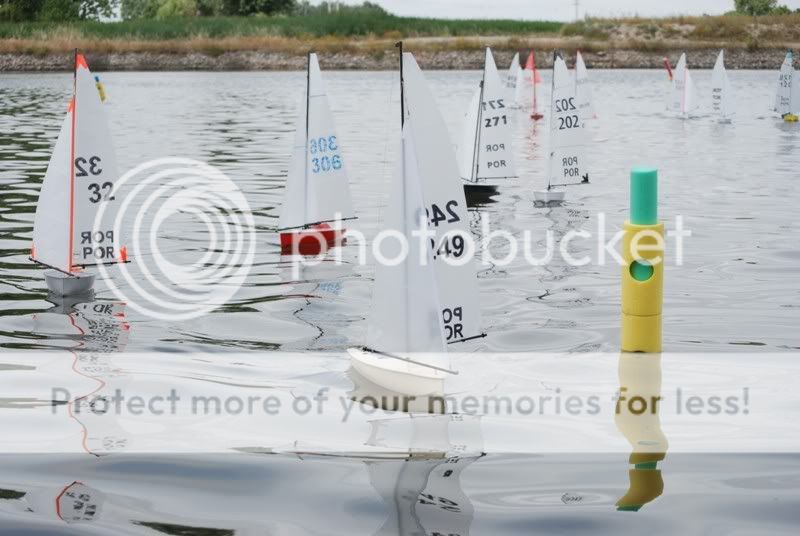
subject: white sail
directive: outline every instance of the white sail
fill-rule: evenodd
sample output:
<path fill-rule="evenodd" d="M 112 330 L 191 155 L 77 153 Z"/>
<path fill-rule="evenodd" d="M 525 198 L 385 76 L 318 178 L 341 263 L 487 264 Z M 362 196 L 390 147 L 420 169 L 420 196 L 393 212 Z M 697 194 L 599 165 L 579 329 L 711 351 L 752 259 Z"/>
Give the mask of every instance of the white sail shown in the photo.
<path fill-rule="evenodd" d="M 578 50 L 576 54 L 575 76 L 576 90 L 580 117 L 585 120 L 592 119 L 595 115 L 595 111 L 593 105 L 592 93 L 587 70 L 581 54 Z"/>
<path fill-rule="evenodd" d="M 674 71 L 669 102 L 668 103 L 668 110 L 685 116 L 697 108 L 696 90 L 690 73 L 687 66 L 685 53 L 682 54 Z"/>
<path fill-rule="evenodd" d="M 105 115 L 105 107 L 100 98 L 95 81 L 82 56 L 79 56 L 76 78 L 75 136 L 74 171 L 75 176 L 73 257 L 75 265 L 87 265 L 119 262 L 121 237 L 114 235 L 114 219 L 121 200 L 115 189 L 115 182 L 119 177 L 109 128 Z M 97 213 L 104 204 L 102 221 L 96 221 Z"/>
<path fill-rule="evenodd" d="M 549 185 L 561 185 L 579 183 L 588 180 L 588 172 L 585 147 L 586 142 L 585 125 L 580 115 L 577 100 L 575 93 L 576 87 L 562 58 L 557 57 L 554 64 L 552 90 L 550 136 Z"/>
<path fill-rule="evenodd" d="M 800 79 L 794 71 L 793 64 L 793 54 L 790 50 L 786 55 L 779 73 L 774 110 L 781 116 L 792 113 L 800 112 Z"/>
<path fill-rule="evenodd" d="M 398 166 L 390 185 L 389 200 L 384 217 L 384 231 L 398 234 L 406 239 L 409 248 L 401 263 L 393 265 L 387 262 L 377 262 L 371 306 L 368 318 L 367 335 L 367 348 L 388 354 L 407 353 L 431 353 L 430 360 L 436 360 L 435 366 L 446 367 L 447 363 L 440 363 L 446 355 L 446 349 L 436 273 L 429 247 L 422 252 L 414 235 L 428 227 L 428 222 L 423 216 L 425 212 L 421 183 L 420 164 L 409 123 L 407 120 L 403 132 Z M 385 259 L 401 258 L 404 250 L 397 238 L 386 238 L 379 249 Z"/>
<path fill-rule="evenodd" d="M 511 62 L 507 75 L 506 79 L 506 83 L 507 87 L 513 90 L 516 88 L 518 77 L 519 71 L 521 70 L 521 66 L 519 60 L 519 53 L 517 52 L 514 56 Z"/>
<path fill-rule="evenodd" d="M 469 182 L 476 183 L 487 180 L 512 178 L 516 176 L 516 171 L 512 143 L 513 132 L 512 117 L 509 113 L 509 101 L 507 97 L 507 91 L 500 78 L 490 49 L 486 48 L 482 87 L 478 92 L 478 100 L 474 97 L 466 114 L 463 128 L 464 138 L 459 146 L 458 157 L 461 177 Z"/>
<path fill-rule="evenodd" d="M 116 262 L 120 261 L 120 236 L 114 236 L 113 223 L 119 201 L 113 186 L 118 177 L 110 132 L 105 116 L 105 112 L 93 78 L 83 57 L 77 55 L 74 94 L 60 132 L 42 185 L 34 222 L 32 259 L 65 272 L 74 272 L 81 266 Z M 96 221 L 99 209 L 105 206 L 102 221 Z"/>
<path fill-rule="evenodd" d="M 297 122 L 297 129 L 284 200 L 279 223 L 279 229 L 301 228 L 310 224 L 335 221 L 337 216 L 347 220 L 354 216 L 344 158 L 341 148 L 341 141 L 337 135 L 317 57 L 313 52 L 309 57 L 307 88 L 308 94 Z"/>
<path fill-rule="evenodd" d="M 514 89 L 514 101 L 517 106 L 522 107 L 530 105 L 530 98 L 529 94 L 533 89 L 531 82 L 530 72 L 522 68 L 517 71 L 517 80 Z"/>
<path fill-rule="evenodd" d="M 735 113 L 733 100 L 732 89 L 724 64 L 724 52 L 720 51 L 714 66 L 712 73 L 712 110 L 718 115 L 721 120 L 726 121 L 730 120 Z"/>
<path fill-rule="evenodd" d="M 404 57 L 405 97 L 409 118 L 410 134 L 414 141 L 424 203 L 429 220 L 429 227 L 437 234 L 434 238 L 436 247 L 433 253 L 446 336 L 448 343 L 481 335 L 481 317 L 478 297 L 477 274 L 472 260 L 460 266 L 445 262 L 448 257 L 453 261 L 463 261 L 462 257 L 469 254 L 469 242 L 471 238 L 465 197 L 454 152 L 449 140 L 449 133 L 437 105 L 413 56 L 405 52 Z"/>
<path fill-rule="evenodd" d="M 69 110 L 62 124 L 42 185 L 37 203 L 34 224 L 31 257 L 37 261 L 66 272 L 72 271 L 72 258 L 70 246 L 70 222 L 72 213 L 69 201 L 71 189 L 70 164 L 71 156 L 71 136 L 73 108 L 71 100 Z"/>

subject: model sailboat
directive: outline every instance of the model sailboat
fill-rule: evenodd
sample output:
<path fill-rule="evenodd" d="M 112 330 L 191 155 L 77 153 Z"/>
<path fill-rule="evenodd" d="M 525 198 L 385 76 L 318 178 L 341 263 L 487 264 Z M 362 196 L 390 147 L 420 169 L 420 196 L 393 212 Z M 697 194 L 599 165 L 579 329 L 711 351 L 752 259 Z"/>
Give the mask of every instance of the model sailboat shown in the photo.
<path fill-rule="evenodd" d="M 535 203 L 546 204 L 563 201 L 565 192 L 556 188 L 570 185 L 588 183 L 589 179 L 585 153 L 586 145 L 585 124 L 580 116 L 576 94 L 576 85 L 570 76 L 565 63 L 561 57 L 556 57 L 554 63 L 552 88 L 550 134 L 550 148 L 547 190 L 534 191 Z"/>
<path fill-rule="evenodd" d="M 343 243 L 344 230 L 341 226 L 342 221 L 355 219 L 350 195 L 345 163 L 341 149 L 341 141 L 336 133 L 333 120 L 316 54 L 309 53 L 308 58 L 304 113 L 298 114 L 293 150 L 278 230 L 283 251 L 304 254 L 316 254 L 325 248 Z"/>
<path fill-rule="evenodd" d="M 68 296 L 84 294 L 92 288 L 95 276 L 84 269 L 91 266 L 127 262 L 127 251 L 114 231 L 113 224 L 119 202 L 113 185 L 118 177 L 110 132 L 99 93 L 84 56 L 75 52 L 73 93 L 43 181 L 36 210 L 30 260 L 49 268 L 44 273 L 48 288 L 54 296 Z M 102 218 L 97 217 L 102 208 Z"/>
<path fill-rule="evenodd" d="M 795 71 L 793 65 L 793 54 L 790 50 L 786 55 L 780 70 L 777 87 L 774 111 L 776 111 L 786 122 L 796 122 L 800 113 L 800 78 Z"/>
<path fill-rule="evenodd" d="M 474 95 L 464 119 L 463 136 L 458 148 L 458 160 L 461 177 L 467 187 L 494 190 L 507 179 L 516 177 L 516 167 L 514 161 L 512 142 L 513 132 L 512 117 L 509 113 L 507 94 L 499 75 L 490 49 L 486 48 L 485 63 L 482 80 Z"/>
<path fill-rule="evenodd" d="M 518 89 L 526 85 L 531 85 L 532 105 L 531 118 L 535 120 L 541 119 L 544 117 L 539 108 L 539 103 L 537 86 L 541 84 L 541 77 L 536 65 L 534 52 L 531 51 L 527 59 L 524 72 L 527 83 L 523 84 L 518 84 Z M 518 95 L 518 102 L 527 98 L 521 95 Z"/>
<path fill-rule="evenodd" d="M 672 81 L 670 97 L 667 108 L 670 111 L 678 114 L 684 118 L 688 118 L 692 112 L 698 108 L 695 88 L 692 77 L 688 69 L 685 52 L 680 58 L 678 63 L 675 68 Z"/>
<path fill-rule="evenodd" d="M 735 113 L 732 89 L 724 63 L 724 51 L 720 51 L 714 66 L 712 73 L 712 110 L 718 117 L 720 122 L 726 123 L 730 123 Z"/>
<path fill-rule="evenodd" d="M 576 94 L 578 105 L 580 118 L 585 121 L 595 117 L 595 113 L 592 100 L 592 93 L 589 81 L 587 69 L 580 51 L 576 52 L 575 76 Z"/>
<path fill-rule="evenodd" d="M 414 56 L 401 50 L 401 103 L 402 131 L 398 163 L 391 185 L 388 206 L 385 215 L 385 230 L 403 235 L 410 245 L 405 252 L 397 240 L 385 240 L 382 252 L 387 259 L 402 258 L 401 263 L 377 263 L 371 309 L 369 310 L 366 347 L 349 349 L 354 368 L 367 379 L 392 391 L 414 395 L 442 393 L 445 376 L 457 373 L 450 369 L 446 345 L 481 337 L 476 273 L 471 261 L 460 265 L 447 262 L 448 257 L 456 261 L 468 252 L 469 231 L 465 198 L 446 126 Z M 420 252 L 419 233 L 433 231 L 432 247 Z"/>
<path fill-rule="evenodd" d="M 509 95 L 508 102 L 510 107 L 514 108 L 518 108 L 520 104 L 516 101 L 517 93 L 517 86 L 522 74 L 522 68 L 519 59 L 519 53 L 517 52 L 512 59 L 506 78 L 506 85 L 509 90 Z"/>

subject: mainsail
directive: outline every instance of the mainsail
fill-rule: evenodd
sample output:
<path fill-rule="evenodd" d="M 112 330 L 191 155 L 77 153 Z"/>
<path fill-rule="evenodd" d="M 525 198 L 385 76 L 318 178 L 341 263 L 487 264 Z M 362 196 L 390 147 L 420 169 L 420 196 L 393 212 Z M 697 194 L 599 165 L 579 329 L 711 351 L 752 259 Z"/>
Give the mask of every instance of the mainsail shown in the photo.
<path fill-rule="evenodd" d="M 793 54 L 790 50 L 786 55 L 779 73 L 774 110 L 782 116 L 789 114 L 800 114 L 800 77 L 795 73 L 793 65 Z"/>
<path fill-rule="evenodd" d="M 113 185 L 118 178 L 115 158 L 104 108 L 93 77 L 83 56 L 76 53 L 73 94 L 45 175 L 35 215 L 31 259 L 37 262 L 64 272 L 73 273 L 86 266 L 127 261 L 127 252 L 112 229 L 119 201 Z M 102 218 L 97 217 L 102 206 L 103 212 Z"/>
<path fill-rule="evenodd" d="M 721 120 L 726 121 L 730 120 L 733 116 L 735 112 L 731 85 L 724 64 L 724 52 L 720 51 L 714 66 L 712 73 L 712 110 L 718 115 Z"/>
<path fill-rule="evenodd" d="M 686 116 L 698 108 L 693 80 L 687 66 L 686 57 L 684 52 L 681 56 L 675 69 L 671 88 L 670 99 L 668 103 L 668 110 Z"/>
<path fill-rule="evenodd" d="M 589 177 L 585 155 L 585 126 L 579 112 L 576 94 L 576 86 L 570 76 L 566 65 L 562 58 L 556 57 L 554 64 L 552 90 L 550 132 L 550 153 L 548 187 L 559 186 L 588 182 Z"/>
<path fill-rule="evenodd" d="M 308 59 L 307 84 L 304 101 L 305 113 L 298 114 L 292 154 L 279 224 L 279 230 L 301 229 L 315 224 L 354 218 L 345 163 L 341 148 L 341 140 L 337 135 L 316 53 L 310 53 Z"/>
<path fill-rule="evenodd" d="M 486 48 L 485 63 L 482 82 L 476 90 L 464 119 L 463 137 L 458 149 L 458 159 L 461 178 L 471 183 L 478 183 L 482 181 L 515 177 L 516 173 L 512 143 L 513 134 L 512 116 L 509 112 L 509 102 L 507 98 L 507 91 L 500 78 L 490 49 Z"/>
<path fill-rule="evenodd" d="M 575 76 L 576 94 L 580 116 L 584 121 L 595 117 L 595 112 L 592 100 L 592 92 L 588 76 L 588 72 L 581 54 L 578 50 L 576 54 Z"/>

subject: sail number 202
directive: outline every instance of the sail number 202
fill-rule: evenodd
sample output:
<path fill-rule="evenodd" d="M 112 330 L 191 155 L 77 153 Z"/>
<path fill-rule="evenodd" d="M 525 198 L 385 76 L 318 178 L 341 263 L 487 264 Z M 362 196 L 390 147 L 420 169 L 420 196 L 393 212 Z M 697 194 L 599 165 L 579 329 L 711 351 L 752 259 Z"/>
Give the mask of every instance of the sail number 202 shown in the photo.
<path fill-rule="evenodd" d="M 556 99 L 554 102 L 556 113 L 576 111 L 575 99 L 573 96 L 568 98 Z M 575 114 L 557 117 L 559 124 L 558 129 L 563 130 L 580 127 L 578 116 Z"/>
<path fill-rule="evenodd" d="M 312 173 L 323 173 L 341 169 L 342 167 L 342 160 L 341 155 L 337 153 L 339 149 L 336 136 L 332 135 L 309 139 L 309 153 L 316 156 L 311 157 Z"/>

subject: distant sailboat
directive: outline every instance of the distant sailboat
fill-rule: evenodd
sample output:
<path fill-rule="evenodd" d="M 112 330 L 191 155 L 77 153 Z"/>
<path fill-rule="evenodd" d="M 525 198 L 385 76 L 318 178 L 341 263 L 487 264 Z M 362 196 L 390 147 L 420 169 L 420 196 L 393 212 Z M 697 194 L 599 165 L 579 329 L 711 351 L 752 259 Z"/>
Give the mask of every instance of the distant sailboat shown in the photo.
<path fill-rule="evenodd" d="M 584 120 L 595 118 L 595 112 L 592 99 L 592 92 L 588 76 L 588 72 L 580 51 L 576 53 L 575 75 L 576 93 L 579 111 L 579 116 Z"/>
<path fill-rule="evenodd" d="M 569 185 L 589 183 L 589 176 L 586 160 L 586 147 L 585 124 L 580 116 L 576 94 L 576 86 L 561 56 L 555 58 L 553 73 L 550 125 L 550 151 L 548 171 L 548 186 L 546 190 L 534 191 L 535 203 L 546 204 L 563 201 L 565 194 L 564 190 L 555 190 L 555 188 Z"/>
<path fill-rule="evenodd" d="M 519 59 L 519 53 L 517 52 L 514 56 L 510 65 L 506 78 L 506 85 L 509 90 L 509 95 L 508 102 L 510 107 L 518 109 L 519 105 L 516 100 L 517 85 L 521 75 L 522 70 Z"/>
<path fill-rule="evenodd" d="M 527 83 L 518 84 L 518 90 L 530 84 L 532 97 L 532 105 L 531 118 L 535 120 L 541 119 L 544 117 L 539 108 L 539 104 L 537 86 L 541 84 L 542 79 L 536 65 L 534 52 L 532 50 L 527 59 L 524 72 Z M 518 103 L 529 97 L 522 95 L 518 95 Z"/>
<path fill-rule="evenodd" d="M 793 54 L 790 50 L 786 55 L 780 70 L 777 87 L 774 110 L 787 122 L 796 122 L 800 113 L 800 78 L 795 71 L 793 65 Z"/>
<path fill-rule="evenodd" d="M 692 112 L 698 108 L 695 88 L 692 77 L 687 67 L 686 56 L 684 52 L 681 56 L 673 74 L 670 97 L 667 108 L 670 111 L 678 114 L 684 118 L 688 118 Z"/>
<path fill-rule="evenodd" d="M 113 223 L 118 205 L 114 184 L 118 177 L 110 132 L 100 94 L 83 55 L 75 52 L 73 93 L 42 184 L 35 216 L 30 260 L 50 268 L 44 272 L 47 286 L 54 296 L 72 296 L 87 293 L 93 286 L 95 274 L 83 270 L 90 266 L 127 262 L 127 251 L 113 231 Z M 95 220 L 102 206 L 103 210 L 102 222 Z"/>
<path fill-rule="evenodd" d="M 368 314 L 367 347 L 348 349 L 354 368 L 368 380 L 393 391 L 414 395 L 442 393 L 445 376 L 457 373 L 450 369 L 446 345 L 481 337 L 476 272 L 470 262 L 459 266 L 445 262 L 446 257 L 460 257 L 466 253 L 469 234 L 466 204 L 446 126 L 413 55 L 401 51 L 401 112 L 403 119 L 400 153 L 385 215 L 384 229 L 403 235 L 410 244 L 404 256 L 398 240 L 386 241 L 383 254 L 388 259 L 400 256 L 404 260 L 398 264 L 377 263 L 371 309 Z M 435 232 L 430 250 L 422 253 L 414 236 L 429 229 Z"/>
<path fill-rule="evenodd" d="M 305 99 L 305 113 L 298 114 L 293 150 L 278 228 L 282 251 L 304 254 L 318 254 L 322 249 L 342 243 L 344 231 L 341 227 L 342 221 L 355 219 L 349 188 L 345 162 L 341 150 L 341 141 L 337 135 L 316 53 L 308 53 Z"/>
<path fill-rule="evenodd" d="M 470 188 L 495 189 L 508 179 L 516 177 L 516 169 L 512 144 L 513 134 L 512 116 L 508 112 L 507 92 L 500 78 L 490 49 L 486 48 L 485 63 L 482 80 L 475 92 L 464 119 L 462 140 L 458 147 L 457 155 L 461 177 L 465 182 L 465 186 Z"/>
<path fill-rule="evenodd" d="M 714 66 L 712 73 L 712 110 L 718 117 L 720 122 L 726 123 L 730 123 L 735 113 L 732 88 L 724 64 L 724 51 L 720 51 Z"/>

